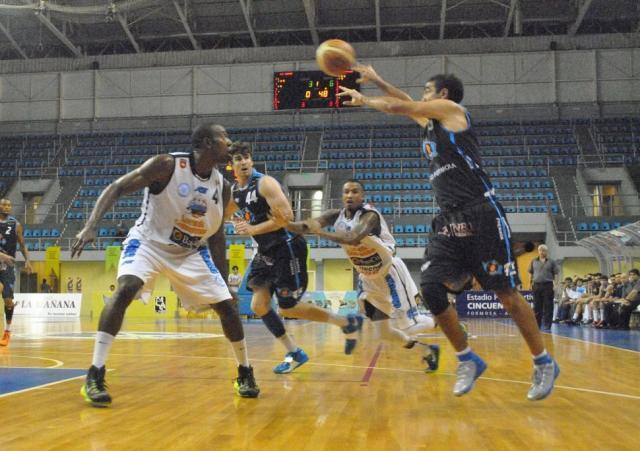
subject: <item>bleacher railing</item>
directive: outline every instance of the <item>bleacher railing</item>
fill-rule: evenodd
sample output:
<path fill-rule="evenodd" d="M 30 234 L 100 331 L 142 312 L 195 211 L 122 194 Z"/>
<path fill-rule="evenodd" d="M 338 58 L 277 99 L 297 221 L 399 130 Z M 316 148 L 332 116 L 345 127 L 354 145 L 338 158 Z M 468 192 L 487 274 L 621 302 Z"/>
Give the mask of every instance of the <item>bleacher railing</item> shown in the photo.
<path fill-rule="evenodd" d="M 640 196 L 631 194 L 617 194 L 612 196 L 594 195 L 584 196 L 576 194 L 572 196 L 570 208 L 570 214 L 575 217 L 584 216 L 597 217 L 593 219 L 605 219 L 609 217 L 631 216 L 636 215 L 640 212 Z"/>

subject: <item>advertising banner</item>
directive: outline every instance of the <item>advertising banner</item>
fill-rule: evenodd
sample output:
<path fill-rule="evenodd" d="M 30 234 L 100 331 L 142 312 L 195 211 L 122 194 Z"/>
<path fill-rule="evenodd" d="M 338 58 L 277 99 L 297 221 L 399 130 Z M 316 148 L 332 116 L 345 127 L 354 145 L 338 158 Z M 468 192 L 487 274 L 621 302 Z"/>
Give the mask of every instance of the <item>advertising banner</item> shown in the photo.
<path fill-rule="evenodd" d="M 509 317 L 508 313 L 503 309 L 502 305 L 493 291 L 465 291 L 456 297 L 456 309 L 459 316 L 469 318 L 505 318 Z M 531 304 L 533 300 L 533 295 L 531 291 L 521 291 L 521 293 L 527 301 Z"/>
<path fill-rule="evenodd" d="M 80 316 L 82 297 L 82 293 L 52 293 L 48 294 L 24 293 L 16 293 L 14 299 L 15 302 L 14 315 L 24 315 L 33 317 L 62 318 L 71 318 Z"/>
<path fill-rule="evenodd" d="M 105 270 L 108 271 L 113 268 L 114 269 L 118 269 L 121 252 L 121 246 L 107 246 L 105 250 Z"/>

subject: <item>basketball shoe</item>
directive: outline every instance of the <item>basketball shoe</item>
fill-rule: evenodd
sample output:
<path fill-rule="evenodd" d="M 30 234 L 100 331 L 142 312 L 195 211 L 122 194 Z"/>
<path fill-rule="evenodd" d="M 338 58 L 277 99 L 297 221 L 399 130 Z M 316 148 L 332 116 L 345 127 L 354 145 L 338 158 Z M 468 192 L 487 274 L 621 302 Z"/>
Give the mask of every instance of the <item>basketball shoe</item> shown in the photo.
<path fill-rule="evenodd" d="M 533 383 L 528 393 L 528 399 L 532 401 L 538 400 L 542 400 L 549 396 L 553 389 L 555 380 L 560 375 L 560 369 L 557 363 L 549 356 L 545 356 L 546 358 L 543 362 L 534 364 Z"/>
<path fill-rule="evenodd" d="M 11 332 L 7 330 L 5 330 L 3 334 L 2 339 L 0 339 L 0 346 L 8 346 L 9 342 L 10 342 Z"/>
<path fill-rule="evenodd" d="M 455 396 L 461 396 L 469 392 L 474 386 L 476 380 L 480 377 L 487 367 L 486 363 L 477 355 L 470 351 L 469 353 L 460 357 L 464 360 L 459 360 L 458 366 L 456 372 L 457 378 L 453 392 Z"/>
<path fill-rule="evenodd" d="M 354 333 L 361 331 L 364 319 L 362 315 L 358 314 L 348 314 L 347 317 L 349 324 L 342 328 L 343 333 L 347 334 L 349 336 Z M 353 352 L 357 344 L 357 339 L 353 338 L 346 338 L 345 342 L 344 353 L 348 355 Z"/>
<path fill-rule="evenodd" d="M 305 363 L 309 360 L 308 356 L 300 347 L 296 351 L 287 353 L 283 362 L 279 364 L 273 369 L 274 373 L 279 374 L 284 374 L 289 373 Z"/>
<path fill-rule="evenodd" d="M 81 389 L 81 394 L 85 400 L 87 402 L 96 407 L 106 407 L 111 404 L 112 400 L 111 397 L 107 391 L 107 386 L 105 380 L 105 376 L 106 370 L 105 366 L 98 368 L 92 364 L 88 371 L 85 382 Z"/>
<path fill-rule="evenodd" d="M 256 398 L 260 392 L 260 390 L 256 383 L 252 367 L 245 367 L 239 364 L 238 369 L 238 376 L 234 382 L 234 388 L 236 392 L 240 397 L 249 398 Z"/>
<path fill-rule="evenodd" d="M 430 373 L 437 371 L 439 367 L 440 347 L 439 345 L 428 345 L 428 352 L 426 352 L 423 358 L 423 362 L 428 365 L 424 372 Z"/>

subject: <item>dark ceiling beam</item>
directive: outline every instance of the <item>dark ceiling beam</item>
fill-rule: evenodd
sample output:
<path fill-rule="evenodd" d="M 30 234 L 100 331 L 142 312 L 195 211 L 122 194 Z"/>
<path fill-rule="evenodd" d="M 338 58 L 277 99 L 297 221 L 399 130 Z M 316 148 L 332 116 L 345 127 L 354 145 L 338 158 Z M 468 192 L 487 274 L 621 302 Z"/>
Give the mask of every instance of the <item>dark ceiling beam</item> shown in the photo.
<path fill-rule="evenodd" d="M 13 37 L 9 30 L 5 25 L 0 22 L 0 31 L 5 35 L 12 45 L 16 51 L 20 54 L 23 59 L 29 59 L 29 58 L 26 53 Z"/>
<path fill-rule="evenodd" d="M 137 53 L 141 53 L 140 47 L 132 33 L 128 25 L 125 17 L 121 13 L 116 13 L 115 15 L 118 22 L 125 33 L 128 39 L 133 47 Z"/>
<path fill-rule="evenodd" d="M 316 26 L 316 7 L 315 0 L 303 0 L 304 7 L 308 22 L 309 26 L 309 30 L 311 34 L 313 43 L 315 46 L 319 46 L 319 35 Z"/>

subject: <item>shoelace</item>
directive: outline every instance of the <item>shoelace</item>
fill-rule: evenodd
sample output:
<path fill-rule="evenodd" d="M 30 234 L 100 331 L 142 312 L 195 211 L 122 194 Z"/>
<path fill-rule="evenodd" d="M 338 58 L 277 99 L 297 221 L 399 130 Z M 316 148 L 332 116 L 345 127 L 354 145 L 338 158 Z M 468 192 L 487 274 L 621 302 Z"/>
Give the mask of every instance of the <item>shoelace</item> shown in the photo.
<path fill-rule="evenodd" d="M 105 391 L 108 387 L 104 378 L 100 378 L 92 380 L 89 384 L 89 388 L 92 390 Z"/>
<path fill-rule="evenodd" d="M 457 377 L 466 376 L 472 369 L 473 371 L 473 366 L 470 364 L 473 362 L 463 362 L 462 364 L 458 365 L 456 372 Z"/>

